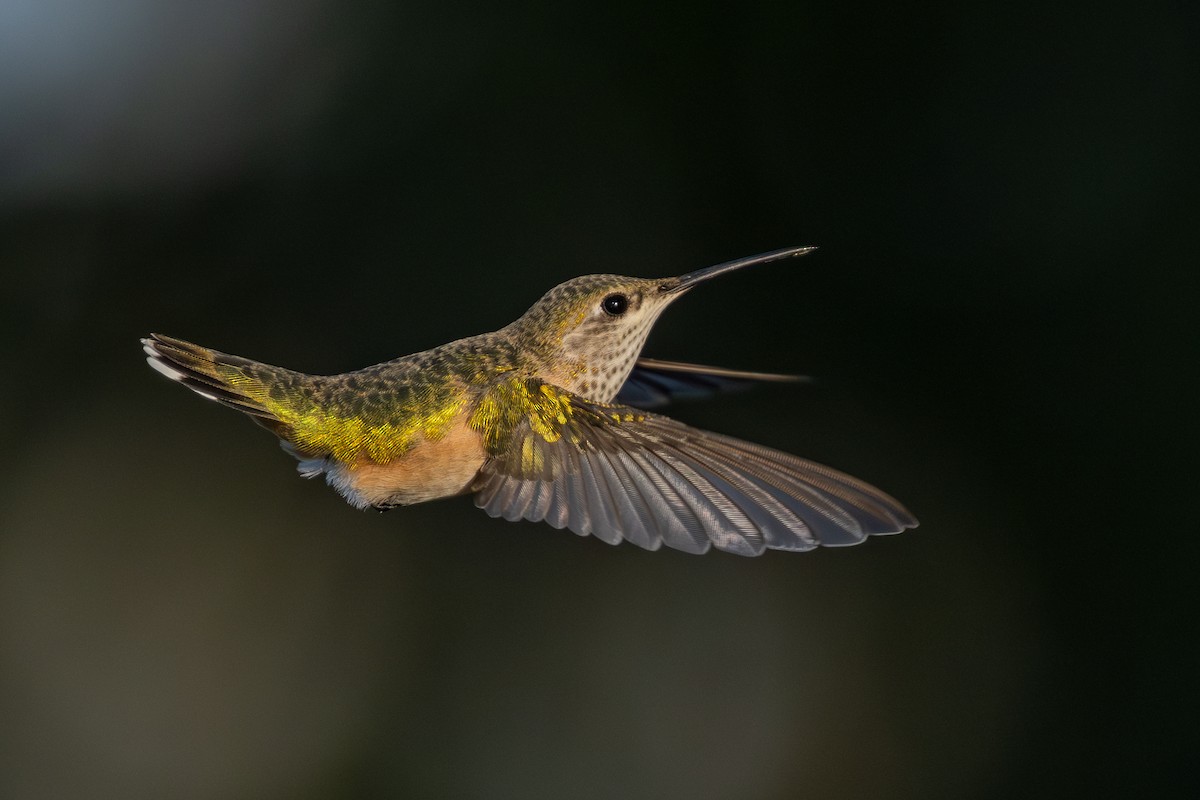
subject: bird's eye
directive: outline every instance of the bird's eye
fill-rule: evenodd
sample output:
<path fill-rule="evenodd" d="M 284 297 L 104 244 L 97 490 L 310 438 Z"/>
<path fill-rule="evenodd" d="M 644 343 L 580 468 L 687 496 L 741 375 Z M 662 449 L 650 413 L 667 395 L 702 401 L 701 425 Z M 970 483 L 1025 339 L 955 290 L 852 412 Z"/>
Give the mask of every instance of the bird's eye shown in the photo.
<path fill-rule="evenodd" d="M 604 298 L 601 304 L 603 311 L 611 316 L 619 316 L 625 313 L 628 307 L 628 300 L 626 296 L 622 294 L 613 294 Z"/>

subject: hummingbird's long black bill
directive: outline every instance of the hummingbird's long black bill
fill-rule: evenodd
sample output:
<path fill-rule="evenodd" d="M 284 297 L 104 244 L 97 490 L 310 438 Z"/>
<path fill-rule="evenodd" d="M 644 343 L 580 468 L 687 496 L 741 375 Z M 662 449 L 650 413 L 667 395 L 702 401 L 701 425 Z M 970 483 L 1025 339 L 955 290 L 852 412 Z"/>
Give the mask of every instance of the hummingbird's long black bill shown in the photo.
<path fill-rule="evenodd" d="M 699 283 L 729 272 L 786 258 L 803 256 L 818 248 L 814 246 L 786 248 L 730 261 L 684 274 L 672 281 L 665 282 L 660 289 L 664 293 L 673 293 L 687 289 Z"/>

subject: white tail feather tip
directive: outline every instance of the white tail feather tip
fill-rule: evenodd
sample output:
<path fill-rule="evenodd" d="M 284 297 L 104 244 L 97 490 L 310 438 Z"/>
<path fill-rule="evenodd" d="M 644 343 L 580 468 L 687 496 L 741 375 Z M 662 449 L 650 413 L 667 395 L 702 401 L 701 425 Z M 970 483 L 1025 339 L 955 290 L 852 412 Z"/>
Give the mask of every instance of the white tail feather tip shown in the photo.
<path fill-rule="evenodd" d="M 173 380 L 180 381 L 184 379 L 185 374 L 163 362 L 156 353 L 151 357 L 147 358 L 147 363 L 154 369 L 163 375 Z"/>

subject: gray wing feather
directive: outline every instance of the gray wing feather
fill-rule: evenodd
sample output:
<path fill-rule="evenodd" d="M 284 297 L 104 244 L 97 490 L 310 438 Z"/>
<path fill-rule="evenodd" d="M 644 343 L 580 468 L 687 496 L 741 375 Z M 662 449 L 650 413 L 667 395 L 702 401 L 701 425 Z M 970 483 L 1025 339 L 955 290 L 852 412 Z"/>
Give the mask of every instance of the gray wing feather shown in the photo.
<path fill-rule="evenodd" d="M 495 506 L 495 498 L 500 488 L 507 479 L 507 476 L 497 474 L 492 476 L 490 480 L 474 487 L 477 491 L 475 498 L 476 505 L 483 508 L 491 508 Z"/>
<path fill-rule="evenodd" d="M 888 495 L 861 481 L 820 464 L 729 437 L 697 430 L 665 417 L 643 414 L 621 421 L 632 408 L 595 406 L 575 397 L 578 412 L 567 424 L 571 433 L 551 442 L 524 425 L 512 450 L 517 455 L 488 459 L 474 485 L 476 504 L 492 516 L 541 521 L 613 544 L 625 539 L 652 551 L 662 545 L 692 553 L 704 553 L 710 546 L 749 557 L 770 549 L 797 551 L 859 543 L 870 535 L 895 533 L 918 524 L 911 514 Z"/>
<path fill-rule="evenodd" d="M 556 529 L 561 529 L 567 527 L 570 520 L 570 511 L 572 503 L 569 497 L 569 486 L 566 481 L 561 480 L 550 482 L 551 493 L 546 511 L 543 520 Z"/>
<path fill-rule="evenodd" d="M 601 456 L 606 458 L 619 483 L 621 508 L 625 510 L 626 527 L 623 531 L 624 538 L 648 550 L 657 550 L 663 544 L 657 517 L 664 516 L 654 511 L 654 507 L 662 505 L 661 496 L 643 472 L 628 469 L 628 454 L 622 450 L 609 453 L 601 452 Z"/>
<path fill-rule="evenodd" d="M 586 509 L 589 520 L 585 531 L 610 544 L 616 544 L 621 540 L 620 523 L 615 501 L 609 489 L 606 475 L 594 452 L 579 451 L 580 474 L 578 479 L 582 486 L 582 493 L 586 500 Z"/>
<path fill-rule="evenodd" d="M 658 466 L 658 462 L 637 449 L 630 449 L 621 455 L 627 462 L 627 470 L 641 488 L 641 495 L 646 507 L 654 517 L 661 542 L 672 548 L 693 552 L 704 552 L 711 545 L 701 523 L 692 507 L 685 501 L 678 490 Z M 654 513 L 654 509 L 663 504 L 669 513 Z"/>
<path fill-rule="evenodd" d="M 819 466 L 823 473 L 831 470 L 778 452 L 755 447 L 752 452 L 737 446 L 745 443 L 715 435 L 710 439 L 701 439 L 691 442 L 700 457 L 709 459 L 710 466 L 737 484 L 743 479 L 785 507 L 789 514 L 783 518 L 785 530 L 777 533 L 790 532 L 799 537 L 827 546 L 842 546 L 860 543 L 870 534 L 894 533 L 906 527 L 893 519 L 885 521 L 868 511 L 876 505 L 859 492 L 832 484 L 810 468 Z"/>
<path fill-rule="evenodd" d="M 894 533 L 917 524 L 916 519 L 894 500 L 868 484 L 814 462 L 717 434 L 712 435 L 698 442 L 699 446 L 723 459 L 733 459 L 748 473 L 786 493 L 791 492 L 807 497 L 821 497 L 818 507 L 827 511 L 826 516 L 836 519 L 848 532 L 859 534 L 857 542 L 867 535 Z"/>
<path fill-rule="evenodd" d="M 585 462 L 580 453 L 573 448 L 563 448 L 569 466 L 564 467 L 564 474 L 556 478 L 556 482 L 561 482 L 570 489 L 567 499 L 569 516 L 567 528 L 581 536 L 591 535 L 593 526 L 592 521 L 594 513 L 602 513 L 602 508 L 595 492 L 594 479 L 591 475 L 590 467 Z M 594 504 L 596 511 L 591 510 Z"/>
<path fill-rule="evenodd" d="M 606 478 L 606 482 L 614 501 L 619 523 L 616 542 L 623 538 L 649 550 L 654 550 L 661 546 L 661 538 L 657 532 L 657 527 L 649 510 L 643 508 L 644 504 L 639 489 L 625 471 L 619 459 L 619 454 L 598 450 L 594 454 Z"/>
<path fill-rule="evenodd" d="M 756 522 L 764 535 L 767 548 L 800 551 L 816 548 L 818 542 L 802 515 L 795 513 L 795 509 L 776 496 L 767 488 L 756 483 L 748 476 L 727 468 L 718 461 L 702 456 L 702 460 L 708 468 L 728 481 L 730 491 L 736 492 L 744 501 L 738 504 L 745 508 L 762 512 L 755 514 Z"/>
<path fill-rule="evenodd" d="M 705 530 L 712 543 L 719 549 L 743 555 L 758 555 L 764 550 L 765 543 L 758 528 L 730 496 L 721 490 L 719 478 L 715 483 L 710 475 L 705 475 L 695 469 L 685 454 L 673 447 L 657 454 L 691 486 L 696 509 L 705 523 Z"/>
<path fill-rule="evenodd" d="M 510 476 L 505 481 L 498 494 L 496 499 L 503 511 L 502 515 L 509 521 L 516 521 L 522 518 L 525 512 L 526 501 L 521 498 L 522 490 L 530 487 L 534 481 L 523 481 Z"/>

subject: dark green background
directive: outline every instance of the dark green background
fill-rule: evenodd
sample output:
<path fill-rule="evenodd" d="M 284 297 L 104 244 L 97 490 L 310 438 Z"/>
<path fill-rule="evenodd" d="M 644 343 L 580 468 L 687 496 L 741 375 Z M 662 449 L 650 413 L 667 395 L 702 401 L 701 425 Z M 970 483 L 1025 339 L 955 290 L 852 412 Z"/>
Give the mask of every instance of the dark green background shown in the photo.
<path fill-rule="evenodd" d="M 790 3 L 602 5 L 348 2 L 165 4 L 114 2 L 31 5 L 0 20 L 0 228 L 3 473 L 0 485 L 0 794 L 13 797 L 881 798 L 1183 795 L 1195 777 L 1196 363 L 1194 302 L 1196 210 L 1188 161 L 1195 144 L 1197 38 L 1190 6 Z M 846 550 L 745 559 L 614 548 L 542 526 L 492 521 L 461 499 L 376 515 L 354 512 L 323 485 L 297 480 L 291 460 L 249 422 L 192 396 L 146 369 L 136 338 L 154 330 L 307 372 L 340 372 L 507 324 L 553 284 L 588 271 L 664 276 L 768 249 L 819 244 L 818 254 L 729 277 L 696 291 L 664 316 L 647 346 L 652 356 L 817 375 L 815 387 L 779 387 L 674 409 L 682 420 L 820 459 L 884 487 L 921 517 L 919 530 Z"/>

